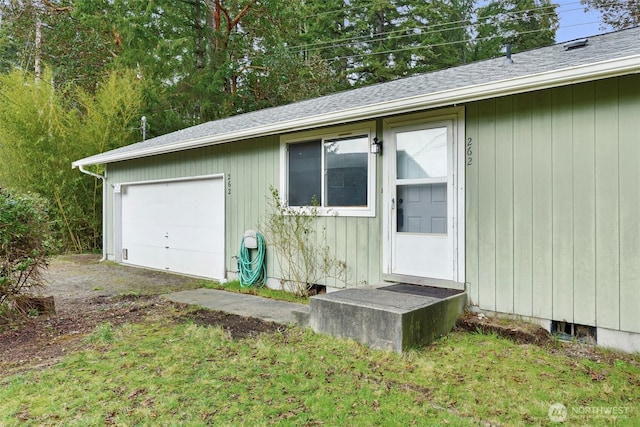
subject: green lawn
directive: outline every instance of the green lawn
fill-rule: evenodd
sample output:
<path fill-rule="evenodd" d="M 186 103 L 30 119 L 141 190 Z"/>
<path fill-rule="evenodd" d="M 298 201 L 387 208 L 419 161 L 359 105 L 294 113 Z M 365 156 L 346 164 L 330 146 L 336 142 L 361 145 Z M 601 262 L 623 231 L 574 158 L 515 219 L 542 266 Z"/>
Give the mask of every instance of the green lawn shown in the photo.
<path fill-rule="evenodd" d="M 520 345 L 496 336 L 454 332 L 431 346 L 399 355 L 371 350 L 353 342 L 318 335 L 296 328 L 252 339 L 232 340 L 220 329 L 175 320 L 175 315 L 166 314 L 139 324 L 112 329 L 108 324 L 99 326 L 87 340 L 87 350 L 69 356 L 56 366 L 0 379 L 0 426 L 27 425 L 91 426 L 96 425 L 239 425 L 255 426 L 282 425 L 370 426 L 451 425 L 552 425 L 548 413 L 551 404 L 562 403 L 568 408 L 564 425 L 640 425 L 640 358 L 605 354 L 601 363 L 573 358 L 531 345 Z"/>

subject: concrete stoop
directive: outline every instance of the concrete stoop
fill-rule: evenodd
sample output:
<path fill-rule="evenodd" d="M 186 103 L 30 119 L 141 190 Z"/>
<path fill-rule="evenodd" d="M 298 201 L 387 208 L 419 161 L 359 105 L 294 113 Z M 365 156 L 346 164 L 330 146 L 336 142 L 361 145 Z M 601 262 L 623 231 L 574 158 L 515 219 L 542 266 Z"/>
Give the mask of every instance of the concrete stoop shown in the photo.
<path fill-rule="evenodd" d="M 350 338 L 376 349 L 391 350 L 399 353 L 409 348 L 427 344 L 451 331 L 464 309 L 466 302 L 466 293 L 459 291 L 425 287 L 415 285 L 400 284 L 375 288 L 353 288 L 310 297 L 309 325 L 315 332 L 345 338 Z"/>

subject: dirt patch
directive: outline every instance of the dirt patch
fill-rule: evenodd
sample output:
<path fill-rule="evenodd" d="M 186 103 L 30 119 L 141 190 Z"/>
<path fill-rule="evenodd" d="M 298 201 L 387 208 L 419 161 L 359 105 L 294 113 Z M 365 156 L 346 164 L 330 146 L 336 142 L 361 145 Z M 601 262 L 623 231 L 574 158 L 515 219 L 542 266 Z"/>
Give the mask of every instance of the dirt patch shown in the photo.
<path fill-rule="evenodd" d="M 534 324 L 523 322 L 507 321 L 503 319 L 481 315 L 469 312 L 463 315 L 457 322 L 456 326 L 460 329 L 472 332 L 494 333 L 518 343 L 542 345 L 547 345 L 554 341 L 553 337 L 546 329 Z"/>
<path fill-rule="evenodd" d="M 74 255 L 57 257 L 52 261 L 45 276 L 47 286 L 42 294 L 54 296 L 55 313 L 33 317 L 0 318 L 0 375 L 4 375 L 52 365 L 69 353 L 87 347 L 85 337 L 103 323 L 108 322 L 115 326 L 143 321 L 151 316 L 164 318 L 168 322 L 183 321 L 187 318 L 176 318 L 176 311 L 187 312 L 187 306 L 166 301 L 159 295 L 175 291 L 201 287 L 200 280 L 179 275 L 119 265 L 109 262 L 99 262 L 99 257 L 94 255 Z M 203 310 L 198 310 L 187 315 L 199 324 L 218 325 L 229 331 L 232 337 L 252 337 L 264 332 L 274 332 L 279 326 L 267 322 Z"/>
<path fill-rule="evenodd" d="M 456 328 L 469 332 L 493 333 L 521 344 L 528 344 L 540 346 L 553 354 L 566 356 L 573 359 L 587 359 L 599 363 L 606 363 L 612 365 L 619 360 L 623 360 L 635 366 L 640 366 L 640 359 L 636 356 L 610 350 L 604 350 L 597 347 L 595 341 L 562 341 L 557 339 L 544 328 L 536 324 L 497 317 L 491 317 L 477 313 L 467 312 L 456 322 Z"/>
<path fill-rule="evenodd" d="M 259 319 L 245 317 L 227 313 L 202 309 L 190 312 L 178 318 L 179 321 L 192 321 L 196 324 L 202 326 L 219 326 L 228 333 L 233 339 L 252 338 L 264 333 L 272 333 L 286 330 L 285 326 L 276 323 L 263 321 Z"/>
<path fill-rule="evenodd" d="M 135 298 L 114 296 L 93 298 L 85 301 L 80 300 L 75 304 L 70 304 L 70 308 L 61 309 L 55 314 L 32 317 L 15 318 L 5 321 L 4 326 L 5 331 L 0 334 L 0 373 L 4 373 L 51 365 L 69 352 L 82 348 L 85 344 L 84 337 L 94 331 L 97 325 L 108 322 L 114 326 L 141 321 L 148 315 L 166 307 L 169 303 L 156 296 L 144 296 Z"/>

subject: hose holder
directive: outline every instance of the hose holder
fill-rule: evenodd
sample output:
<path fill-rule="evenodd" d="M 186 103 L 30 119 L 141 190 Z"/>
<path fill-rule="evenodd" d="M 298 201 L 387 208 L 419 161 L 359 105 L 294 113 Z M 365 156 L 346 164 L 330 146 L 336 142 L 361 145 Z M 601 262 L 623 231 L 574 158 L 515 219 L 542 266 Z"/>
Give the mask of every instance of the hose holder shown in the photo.
<path fill-rule="evenodd" d="M 257 249 L 258 247 L 258 243 L 257 232 L 254 230 L 246 230 L 243 236 L 243 242 L 244 246 L 248 249 Z"/>
<path fill-rule="evenodd" d="M 238 256 L 238 279 L 242 287 L 253 286 L 262 286 L 266 284 L 267 276 L 265 259 L 266 247 L 264 237 L 261 233 L 254 230 L 247 230 L 243 235 Z"/>

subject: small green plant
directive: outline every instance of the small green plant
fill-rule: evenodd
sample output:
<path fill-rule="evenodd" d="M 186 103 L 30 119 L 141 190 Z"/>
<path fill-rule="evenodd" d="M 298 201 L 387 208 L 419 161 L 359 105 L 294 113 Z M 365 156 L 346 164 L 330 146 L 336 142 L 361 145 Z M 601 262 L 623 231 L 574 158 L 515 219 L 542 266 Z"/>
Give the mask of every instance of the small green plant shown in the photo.
<path fill-rule="evenodd" d="M 325 228 L 321 228 L 319 232 L 316 223 L 318 212 L 317 202 L 308 207 L 292 208 L 283 203 L 277 189 L 270 187 L 271 197 L 269 201 L 269 210 L 263 222 L 263 226 L 267 239 L 267 244 L 275 250 L 283 287 L 300 296 L 308 296 L 310 290 L 323 279 L 334 278 L 345 282 L 347 268 L 346 263 L 332 256 L 330 248 L 326 244 Z"/>
<path fill-rule="evenodd" d="M 307 297 L 299 296 L 287 291 L 273 289 L 266 287 L 243 287 L 238 280 L 231 281 L 223 284 L 211 281 L 203 280 L 199 282 L 201 286 L 206 289 L 222 290 L 239 293 L 259 296 L 276 300 L 305 304 L 309 303 Z"/>
<path fill-rule="evenodd" d="M 109 322 L 104 322 L 97 326 L 95 331 L 87 339 L 88 342 L 92 344 L 105 344 L 110 343 L 114 341 L 114 336 L 113 325 Z"/>
<path fill-rule="evenodd" d="M 4 189 L 0 189 L 0 305 L 4 304 L 20 295 L 36 292 L 45 286 L 41 275 L 46 268 L 52 245 L 49 217 L 44 200 L 32 195 L 17 195 Z"/>

